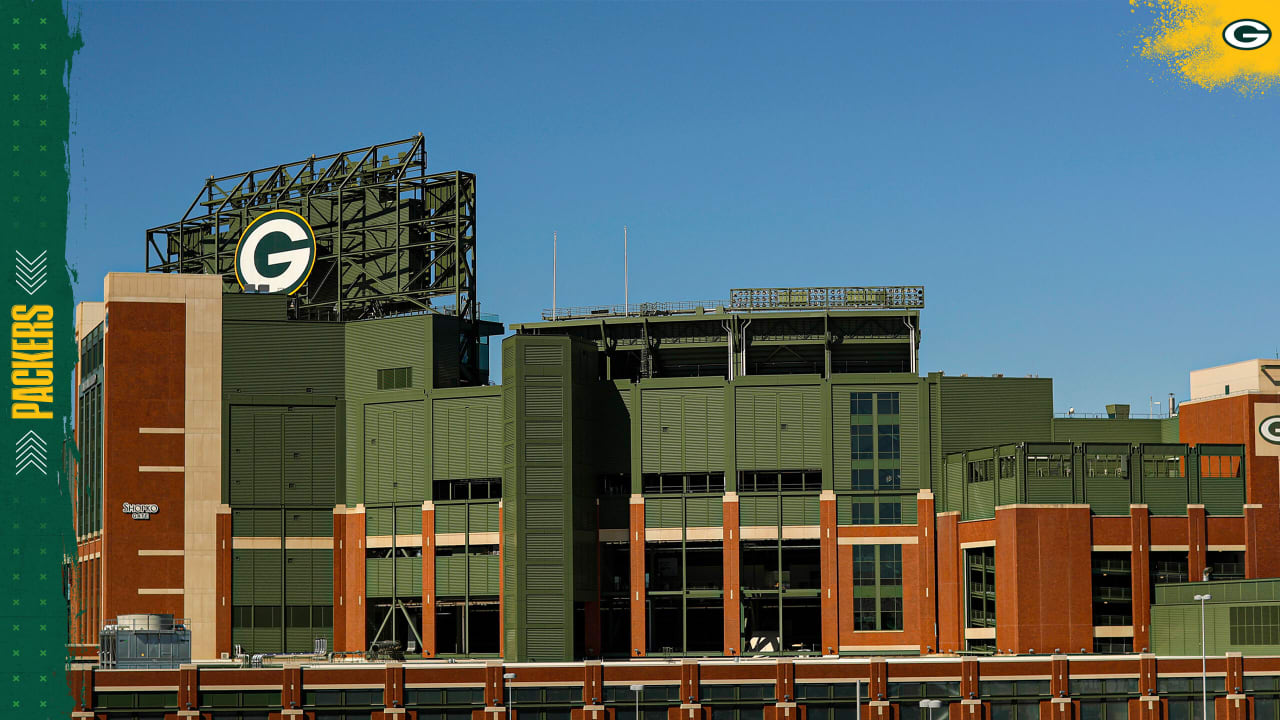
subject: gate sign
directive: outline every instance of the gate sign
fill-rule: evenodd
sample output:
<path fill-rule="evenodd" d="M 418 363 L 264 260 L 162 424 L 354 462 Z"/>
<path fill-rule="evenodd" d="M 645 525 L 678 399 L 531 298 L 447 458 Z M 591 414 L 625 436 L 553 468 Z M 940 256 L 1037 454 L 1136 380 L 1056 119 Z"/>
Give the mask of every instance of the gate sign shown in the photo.
<path fill-rule="evenodd" d="M 133 520 L 145 520 L 150 519 L 151 514 L 158 513 L 158 505 L 154 504 L 134 504 L 125 502 L 123 505 L 123 512 L 127 514 L 131 514 Z"/>
<path fill-rule="evenodd" d="M 259 291 L 274 293 L 293 294 L 306 282 L 314 265 L 317 249 L 313 230 L 302 216 L 290 210 L 278 209 L 261 214 L 247 226 L 237 246 L 234 259 L 236 278 L 242 288 Z"/>

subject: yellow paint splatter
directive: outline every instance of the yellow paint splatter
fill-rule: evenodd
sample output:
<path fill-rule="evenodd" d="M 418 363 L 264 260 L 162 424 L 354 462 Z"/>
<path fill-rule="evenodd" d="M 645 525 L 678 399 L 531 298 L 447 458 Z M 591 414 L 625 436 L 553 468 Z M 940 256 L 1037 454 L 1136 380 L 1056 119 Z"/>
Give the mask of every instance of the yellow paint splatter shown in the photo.
<path fill-rule="evenodd" d="M 1143 58 L 1164 63 L 1173 74 L 1207 89 L 1231 88 L 1246 94 L 1261 94 L 1272 83 L 1280 79 L 1280 40 L 1274 37 L 1262 47 L 1250 50 L 1237 49 L 1228 44 L 1223 36 L 1224 29 L 1236 20 L 1248 19 L 1260 21 L 1276 32 L 1280 30 L 1280 3 L 1275 0 L 1129 0 L 1132 9 L 1147 9 L 1155 14 L 1155 21 L 1137 49 Z"/>

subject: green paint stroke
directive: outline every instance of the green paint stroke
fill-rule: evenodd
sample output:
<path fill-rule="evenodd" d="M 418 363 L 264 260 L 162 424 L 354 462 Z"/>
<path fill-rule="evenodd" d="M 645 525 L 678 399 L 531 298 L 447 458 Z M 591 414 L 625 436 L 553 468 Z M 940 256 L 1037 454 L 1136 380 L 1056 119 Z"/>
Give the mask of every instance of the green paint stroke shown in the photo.
<path fill-rule="evenodd" d="M 0 151 L 7 160 L 0 169 L 0 229 L 0 297 L 8 335 L 12 335 L 12 308 L 16 305 L 50 305 L 54 311 L 54 369 L 52 419 L 14 419 L 7 401 L 0 440 L 0 505 L 6 510 L 0 518 L 0 582 L 6 590 L 0 597 L 0 717 L 68 718 L 74 706 L 66 679 L 68 612 L 64 582 L 64 558 L 76 558 L 68 464 L 63 460 L 73 453 L 71 394 L 76 358 L 72 285 L 65 258 L 69 179 L 68 150 L 70 103 L 67 84 L 73 56 L 83 44 L 78 29 L 70 27 L 67 13 L 58 0 L 0 0 L 0 24 L 5 30 L 0 50 L 0 102 L 5 110 L 0 121 Z M 45 253 L 47 272 L 45 283 L 30 295 L 18 286 L 15 250 L 33 260 Z M 45 472 L 33 464 L 16 473 L 17 443 L 31 430 L 47 445 Z M 4 372 L 6 401 L 10 399 L 12 388 L 9 372 Z"/>

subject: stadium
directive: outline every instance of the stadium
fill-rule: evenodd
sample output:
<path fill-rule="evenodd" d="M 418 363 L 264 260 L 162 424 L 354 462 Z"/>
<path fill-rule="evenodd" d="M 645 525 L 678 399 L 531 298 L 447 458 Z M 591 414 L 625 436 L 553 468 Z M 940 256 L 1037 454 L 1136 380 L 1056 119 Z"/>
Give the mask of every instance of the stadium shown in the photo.
<path fill-rule="evenodd" d="M 937 720 L 937 711 L 980 720 L 1203 720 L 1206 695 L 1220 720 L 1274 717 L 1280 688 L 1280 495 L 1280 440 L 1268 422 L 1280 414 L 1280 362 L 1258 360 L 1191 372 L 1191 400 L 1156 417 L 1136 418 L 1121 404 L 1098 417 L 1055 416 L 1050 378 L 920 373 L 923 286 L 731 288 L 721 299 L 557 308 L 508 327 L 478 311 L 475 175 L 427 172 L 424 139 L 414 138 L 208 180 L 180 220 L 146 231 L 147 273 L 108 273 L 101 300 L 77 306 L 76 556 L 67 558 L 69 678 L 79 718 L 321 718 L 566 719 L 826 720 L 858 712 L 868 719 Z M 1213 657 L 1200 666 L 1201 594 L 1211 595 Z"/>

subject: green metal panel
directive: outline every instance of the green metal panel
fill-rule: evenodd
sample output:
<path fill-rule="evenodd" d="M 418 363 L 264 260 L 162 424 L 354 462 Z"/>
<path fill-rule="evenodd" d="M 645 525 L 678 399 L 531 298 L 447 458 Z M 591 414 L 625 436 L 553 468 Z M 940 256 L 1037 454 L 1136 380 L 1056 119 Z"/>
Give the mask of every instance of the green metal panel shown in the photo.
<path fill-rule="evenodd" d="M 365 405 L 364 450 L 365 467 L 364 476 L 366 504 L 387 503 L 420 503 L 427 499 L 422 458 L 424 404 L 419 401 Z"/>
<path fill-rule="evenodd" d="M 466 594 L 466 586 L 467 554 L 454 554 L 445 556 L 436 556 L 435 593 L 440 596 L 461 596 Z"/>
<path fill-rule="evenodd" d="M 1021 441 L 1049 441 L 1053 436 L 1052 380 L 1036 378 L 970 378 L 943 376 L 939 378 L 941 413 L 935 419 L 942 427 L 941 452 L 945 454 Z"/>
<path fill-rule="evenodd" d="M 1089 504 L 1093 512 L 1100 515 L 1129 515 L 1132 499 L 1131 478 L 1112 477 L 1085 477 L 1085 499 Z"/>
<path fill-rule="evenodd" d="M 284 512 L 285 518 L 284 535 L 291 537 L 332 537 L 332 514 L 331 510 L 309 509 L 289 509 Z"/>
<path fill-rule="evenodd" d="M 1122 419 L 1100 418 L 1054 418 L 1052 422 L 1054 442 L 1088 442 L 1111 443 L 1156 443 L 1163 442 L 1163 433 L 1164 421 L 1159 419 L 1142 419 L 1136 418 Z M 1175 432 L 1174 442 L 1177 441 Z"/>
<path fill-rule="evenodd" d="M 821 392 L 818 387 L 796 387 L 774 388 L 740 387 L 736 389 L 735 412 L 738 425 L 736 429 L 736 447 L 739 469 L 820 469 L 822 465 L 822 411 Z"/>
<path fill-rule="evenodd" d="M 646 473 L 669 473 L 722 471 L 724 466 L 724 393 L 720 388 L 674 388 L 642 391 L 642 470 Z"/>
<path fill-rule="evenodd" d="M 244 394 L 290 394 L 311 393 L 323 395 L 342 395 L 344 386 L 344 326 L 336 323 L 306 323 L 283 321 L 241 321 L 224 318 L 222 344 L 222 384 L 224 392 Z"/>
<path fill-rule="evenodd" d="M 651 497 L 646 499 L 645 506 L 645 527 L 650 528 L 679 528 L 684 526 L 683 509 L 683 497 Z"/>
<path fill-rule="evenodd" d="M 433 400 L 432 443 L 432 472 L 434 480 L 497 477 L 501 475 L 502 414 L 501 395 L 495 395 L 480 397 L 453 397 Z"/>
<path fill-rule="evenodd" d="M 418 535 L 422 533 L 422 511 L 421 506 L 417 505 L 405 506 L 395 508 L 395 534 L 400 535 Z"/>
<path fill-rule="evenodd" d="M 687 527 L 721 527 L 723 523 L 723 499 L 719 496 L 711 497 L 688 497 L 685 501 L 685 523 Z"/>
<path fill-rule="evenodd" d="M 788 496 L 784 495 L 781 499 L 781 516 L 783 525 L 794 526 L 815 526 L 820 524 L 819 507 L 819 499 L 816 495 L 810 496 Z"/>
<path fill-rule="evenodd" d="M 286 549 L 284 558 L 285 604 L 292 605 L 311 604 L 313 600 L 313 591 L 312 586 L 313 574 L 312 565 L 313 551 Z"/>
<path fill-rule="evenodd" d="M 1148 505 L 1151 515 L 1162 515 L 1183 516 L 1187 514 L 1188 496 L 1188 478 L 1143 477 L 1142 482 L 1143 500 Z"/>
<path fill-rule="evenodd" d="M 371 558 L 366 561 L 366 589 L 365 593 L 367 597 L 392 597 L 395 588 L 394 558 Z"/>
<path fill-rule="evenodd" d="M 251 605 L 254 601 L 254 582 L 253 563 L 256 551 L 244 549 L 235 549 L 232 554 L 232 605 Z"/>
<path fill-rule="evenodd" d="M 252 604 L 259 605 L 280 605 L 283 601 L 282 577 L 283 573 L 282 560 L 282 551 L 277 549 L 245 551 L 252 555 L 252 563 L 251 580 L 253 585 L 252 590 Z"/>
<path fill-rule="evenodd" d="M 985 482 L 966 483 L 964 510 L 961 518 L 965 520 L 978 519 L 988 519 L 994 517 L 994 482 L 989 481 Z"/>
<path fill-rule="evenodd" d="M 396 595 L 401 598 L 416 597 L 422 597 L 422 570 L 423 564 L 421 558 L 408 558 L 402 557 L 396 559 L 394 567 Z"/>
<path fill-rule="evenodd" d="M 459 533 L 466 532 L 467 512 L 467 506 L 463 503 L 436 503 L 435 508 L 435 533 Z"/>
<path fill-rule="evenodd" d="M 1208 515 L 1229 515 L 1238 516 L 1243 514 L 1243 506 L 1245 499 L 1244 484 L 1238 478 L 1200 478 L 1199 483 L 1202 502 Z"/>
<path fill-rule="evenodd" d="M 279 505 L 282 501 L 282 412 L 278 409 L 260 409 L 254 413 L 253 426 L 253 466 L 251 475 L 253 486 L 253 502 L 257 504 Z"/>
<path fill-rule="evenodd" d="M 498 502 L 493 502 L 473 502 L 468 504 L 468 532 L 473 533 L 499 532 L 499 513 Z"/>
<path fill-rule="evenodd" d="M 486 554 L 473 554 L 468 556 L 468 590 L 470 595 L 496 595 L 499 590 L 498 574 L 500 570 L 499 556 Z"/>
<path fill-rule="evenodd" d="M 780 522 L 780 497 L 775 495 L 742 495 L 739 502 L 741 526 L 777 526 Z"/>
<path fill-rule="evenodd" d="M 367 536 L 389 536 L 394 534 L 395 509 L 390 507 L 366 508 L 366 516 L 365 523 Z"/>

